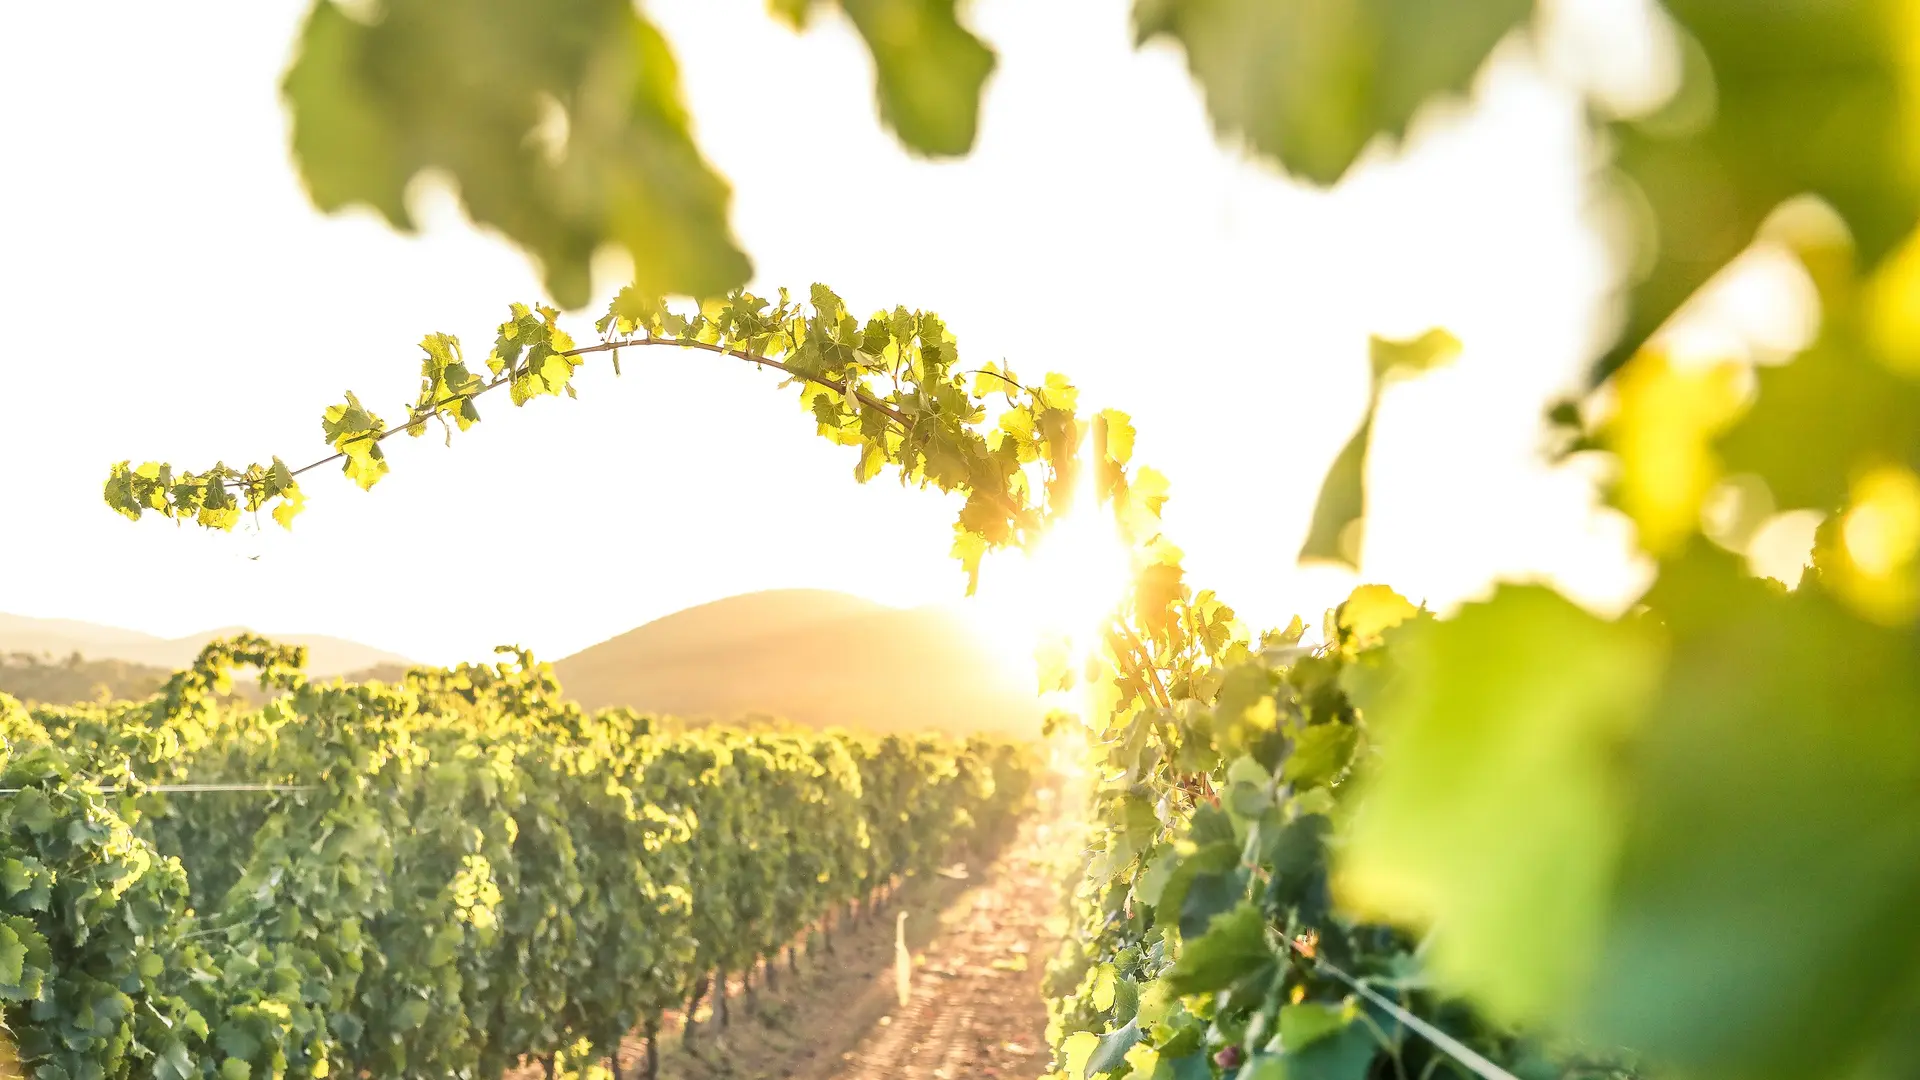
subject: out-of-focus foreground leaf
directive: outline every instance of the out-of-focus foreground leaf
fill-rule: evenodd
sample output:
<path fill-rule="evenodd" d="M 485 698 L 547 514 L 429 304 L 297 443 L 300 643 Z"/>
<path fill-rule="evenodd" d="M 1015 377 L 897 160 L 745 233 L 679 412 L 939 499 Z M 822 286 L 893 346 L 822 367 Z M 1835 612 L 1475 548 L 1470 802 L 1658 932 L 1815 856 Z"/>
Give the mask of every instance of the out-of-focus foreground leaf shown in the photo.
<path fill-rule="evenodd" d="M 1913 462 L 1920 453 L 1920 384 L 1889 369 L 1876 358 L 1850 312 L 1828 312 L 1828 325 L 1812 348 L 1783 366 L 1763 368 L 1758 374 L 1758 395 L 1750 412 L 1720 442 L 1729 469 L 1762 475 L 1780 508 L 1836 509 L 1847 497 L 1849 480 L 1877 462 Z"/>
<path fill-rule="evenodd" d="M 1364 912 L 1436 929 L 1429 948 L 1433 972 L 1507 1017 L 1534 1019 L 1558 1013 L 1585 976 L 1600 929 L 1627 796 L 1618 751 L 1632 736 L 1658 675 L 1658 648 L 1644 627 L 1600 620 L 1543 587 L 1505 587 L 1490 601 L 1469 606 L 1452 620 L 1418 620 L 1388 638 L 1388 682 L 1366 709 L 1368 728 L 1380 752 L 1357 806 L 1337 878 L 1343 899 Z"/>
<path fill-rule="evenodd" d="M 881 117 L 909 147 L 931 155 L 961 155 L 970 151 L 975 140 L 982 86 L 996 63 L 992 50 L 958 23 L 955 0 L 841 0 L 842 6 L 873 54 Z"/>
<path fill-rule="evenodd" d="M 1435 328 L 1409 341 L 1400 342 L 1374 337 L 1370 343 L 1371 380 L 1368 404 L 1362 422 L 1331 465 L 1318 496 L 1308 534 L 1298 557 L 1302 560 L 1323 560 L 1357 567 L 1365 507 L 1365 472 L 1372 424 L 1384 386 L 1393 376 L 1417 374 L 1444 364 L 1458 354 L 1461 344 L 1446 330 Z"/>
<path fill-rule="evenodd" d="M 1255 150 L 1273 157 L 1291 171 L 1323 185 L 1336 181 L 1376 134 L 1401 135 L 1418 107 L 1432 95 L 1463 91 L 1496 43 L 1531 15 L 1533 0 L 1347 0 L 1138 0 L 1134 10 L 1136 36 L 1142 43 L 1164 35 L 1180 42 L 1218 130 L 1247 140 Z"/>
<path fill-rule="evenodd" d="M 1597 376 L 1615 371 L 1701 285 L 1753 240 L 1762 222 L 1785 199 L 1808 192 L 1827 200 L 1845 219 L 1864 265 L 1872 265 L 1912 227 L 1920 199 L 1920 97 L 1915 93 L 1914 8 L 1903 0 L 1774 0 L 1753 4 L 1711 0 L 1668 0 L 1667 7 L 1685 32 L 1683 84 L 1675 98 L 1652 117 L 1615 126 L 1619 167 L 1644 201 L 1653 229 L 1648 275 L 1631 288 L 1626 326 L 1615 348 L 1600 363 Z"/>
<path fill-rule="evenodd" d="M 1732 559 L 1700 552 L 1668 568 L 1651 602 L 1664 616 L 1673 640 L 1670 670 L 1635 755 L 1638 782 L 1609 923 L 1587 1016 L 1589 1030 L 1709 1076 L 1767 1077 L 1915 1075 L 1920 1057 L 1891 1072 L 1848 1072 L 1853 1063 L 1914 1019 L 1920 963 L 1920 730 L 1913 713 L 1920 691 L 1920 639 L 1856 620 L 1815 587 L 1788 594 L 1744 576 Z"/>
<path fill-rule="evenodd" d="M 1601 444 L 1619 457 L 1612 498 L 1638 524 L 1641 545 L 1656 556 L 1675 557 L 1700 533 L 1703 503 L 1713 486 L 1732 477 L 1763 481 L 1767 508 L 1778 510 L 1810 509 L 1837 516 L 1821 560 L 1825 587 L 1870 621 L 1899 627 L 1920 613 L 1920 346 L 1915 297 L 1920 296 L 1920 241 L 1913 239 L 1865 280 L 1857 280 L 1849 265 L 1826 265 L 1830 251 L 1798 249 L 1805 266 L 1823 283 L 1821 325 L 1817 339 L 1798 356 L 1749 374 L 1737 360 L 1675 364 L 1658 345 L 1638 352 L 1614 377 L 1615 413 L 1600 429 Z M 1666 572 L 1689 573 L 1678 563 Z"/>
<path fill-rule="evenodd" d="M 404 199 L 408 183 L 423 170 L 442 170 L 454 183 L 475 222 L 497 228 L 539 261 L 550 293 L 565 307 L 579 307 L 589 298 L 589 262 L 600 245 L 614 243 L 630 252 L 642 289 L 708 297 L 745 282 L 750 266 L 728 232 L 729 189 L 692 142 L 675 64 L 663 39 L 627 0 L 505 0 L 388 0 L 373 23 L 361 24 L 333 2 L 315 3 L 284 87 L 292 112 L 294 154 L 314 203 L 329 212 L 357 202 L 371 205 L 398 229 L 413 227 Z"/>
<path fill-rule="evenodd" d="M 1637 524 L 1639 546 L 1657 555 L 1671 554 L 1689 541 L 1699 528 L 1701 507 L 1722 471 L 1713 449 L 1714 440 L 1738 417 L 1746 403 L 1740 365 L 1730 362 L 1680 365 L 1662 351 L 1653 347 L 1636 354 L 1615 377 L 1616 412 L 1599 432 L 1603 445 L 1617 456 L 1621 468 L 1613 492 L 1614 502 Z"/>

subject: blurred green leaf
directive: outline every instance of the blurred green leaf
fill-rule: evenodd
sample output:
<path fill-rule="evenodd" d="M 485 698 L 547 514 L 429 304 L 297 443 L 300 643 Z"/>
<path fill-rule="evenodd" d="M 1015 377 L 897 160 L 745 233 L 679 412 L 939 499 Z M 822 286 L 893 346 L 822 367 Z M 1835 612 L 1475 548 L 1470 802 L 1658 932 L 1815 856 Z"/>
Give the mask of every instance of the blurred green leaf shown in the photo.
<path fill-rule="evenodd" d="M 1284 1047 L 1290 1051 L 1297 1051 L 1315 1041 L 1341 1030 L 1353 1019 L 1344 1007 L 1319 1003 L 1302 1003 L 1284 1006 L 1277 1015 L 1280 1035 Z"/>
<path fill-rule="evenodd" d="M 1805 192 L 1821 196 L 1837 209 L 1851 230 L 1861 259 L 1870 266 L 1913 227 L 1920 204 L 1920 118 L 1914 114 L 1910 5 L 1894 0 L 1773 0 L 1758 4 L 1731 4 L 1721 0 L 1669 0 L 1666 7 L 1685 31 L 1683 86 L 1674 99 L 1652 117 L 1615 126 L 1619 165 L 1650 211 L 1655 234 L 1641 239 L 1654 246 L 1647 276 L 1632 288 L 1626 326 L 1617 345 L 1600 363 L 1599 376 L 1614 371 L 1703 283 L 1753 240 L 1762 222 L 1782 201 Z"/>
<path fill-rule="evenodd" d="M 625 0 L 501 0 L 387 0 L 377 21 L 363 25 L 335 3 L 319 0 L 312 9 L 284 89 L 292 111 L 294 155 L 314 203 L 327 212 L 365 202 L 403 231 L 414 227 L 404 198 L 409 184 L 422 171 L 439 170 L 451 179 L 474 222 L 498 229 L 539 260 L 548 290 L 563 307 L 580 307 L 589 298 L 589 260 L 603 243 L 624 247 L 633 259 L 638 284 L 649 293 L 712 296 L 745 282 L 750 269 L 727 227 L 728 187 L 703 158 L 691 138 L 675 64 L 661 35 Z"/>
<path fill-rule="evenodd" d="M 1370 391 L 1366 411 L 1358 429 L 1335 458 L 1318 494 L 1307 538 L 1299 554 L 1299 559 L 1329 561 L 1357 568 L 1365 503 L 1365 473 L 1371 428 L 1382 390 L 1393 377 L 1426 372 L 1451 360 L 1460 351 L 1460 342 L 1444 329 L 1434 328 L 1409 341 L 1394 341 L 1374 336 L 1370 341 Z"/>
<path fill-rule="evenodd" d="M 1312 726 L 1299 734 L 1292 751 L 1282 765 L 1282 779 L 1295 785 L 1302 790 L 1330 782 L 1347 764 L 1356 742 L 1357 732 L 1350 724 L 1332 723 Z"/>
<path fill-rule="evenodd" d="M 1474 995 L 1507 1019 L 1538 1018 L 1557 1012 L 1585 975 L 1603 917 L 1626 796 L 1619 758 L 1654 689 L 1660 659 L 1654 641 L 1637 626 L 1600 620 L 1542 586 L 1507 587 L 1447 621 L 1411 623 L 1393 642 L 1395 676 L 1365 717 L 1380 754 L 1364 784 L 1337 869 L 1337 894 L 1363 912 L 1433 929 L 1429 954 L 1434 975 Z"/>
<path fill-rule="evenodd" d="M 877 93 L 882 119 L 908 147 L 931 156 L 958 156 L 970 151 L 976 138 L 980 101 L 985 80 L 995 67 L 995 55 L 987 45 L 958 22 L 958 0 L 839 0 L 839 4 L 869 48 L 875 67 Z M 770 0 L 769 10 L 798 30 L 805 26 L 813 10 L 825 0 Z"/>
<path fill-rule="evenodd" d="M 1614 378 L 1615 411 L 1599 432 L 1600 442 L 1616 455 L 1620 470 L 1611 492 L 1612 501 L 1635 522 L 1639 546 L 1658 556 L 1677 551 L 1699 529 L 1702 505 L 1722 472 L 1713 450 L 1714 439 L 1731 425 L 1744 408 L 1745 371 L 1737 363 L 1676 364 L 1660 349 L 1649 349 L 1635 356 Z"/>
<path fill-rule="evenodd" d="M 1462 347 L 1458 339 L 1445 329 L 1434 327 L 1411 339 L 1397 340 L 1373 336 L 1369 344 L 1369 366 L 1376 388 L 1383 386 L 1392 377 L 1423 373 L 1442 366 L 1457 357 Z"/>
<path fill-rule="evenodd" d="M 1380 1049 L 1380 1043 L 1363 1022 L 1353 1021 L 1330 1033 L 1322 1031 L 1296 1050 L 1292 1039 L 1285 1034 L 1286 1010 L 1282 1010 L 1282 1037 L 1287 1046 L 1285 1080 L 1365 1080 Z M 1306 1006 L 1293 1006 L 1288 1009 L 1298 1009 Z"/>
<path fill-rule="evenodd" d="M 1182 938 L 1194 938 L 1206 933 L 1216 917 L 1232 909 L 1245 898 L 1249 874 L 1244 868 L 1234 865 L 1221 869 L 1193 874 L 1181 894 L 1178 925 Z"/>
<path fill-rule="evenodd" d="M 1365 470 L 1374 406 L 1370 401 L 1365 419 L 1336 457 L 1325 476 L 1314 509 L 1308 534 L 1299 553 L 1299 559 L 1326 561 L 1357 568 L 1360 552 L 1358 529 L 1362 527 L 1365 504 Z"/>
<path fill-rule="evenodd" d="M 983 84 L 995 65 L 994 52 L 957 22 L 956 0 L 841 0 L 843 8 L 873 53 L 881 117 L 909 147 L 931 155 L 953 156 L 968 153 L 975 142 Z"/>
<path fill-rule="evenodd" d="M 1765 478 L 1778 508 L 1836 509 L 1846 498 L 1849 482 L 1870 465 L 1892 461 L 1920 463 L 1920 386 L 1876 361 L 1849 312 L 1832 312 L 1816 345 L 1784 365 L 1763 368 L 1758 371 L 1758 395 L 1750 411 L 1721 439 L 1720 450 L 1729 471 L 1755 473 Z"/>
<path fill-rule="evenodd" d="M 1665 614 L 1674 639 L 1672 668 L 1638 749 L 1640 781 L 1587 1021 L 1595 1035 L 1714 1076 L 1783 1077 L 1848 1074 L 1848 1060 L 1886 1040 L 1914 1009 L 1920 954 L 1920 731 L 1912 706 L 1920 697 L 1920 643 L 1910 631 L 1891 631 L 1860 622 L 1814 587 L 1787 595 L 1743 575 L 1732 558 L 1699 551 L 1669 568 L 1651 601 Z"/>
<path fill-rule="evenodd" d="M 1181 44 L 1218 130 L 1247 140 L 1256 151 L 1272 156 L 1291 171 L 1320 184 L 1333 184 L 1377 134 L 1401 136 L 1418 107 L 1435 94 L 1462 92 L 1496 43 L 1531 14 L 1532 0 L 1352 0 L 1333 4 L 1324 0 L 1137 0 L 1134 11 L 1136 37 L 1142 43 L 1166 35 Z"/>

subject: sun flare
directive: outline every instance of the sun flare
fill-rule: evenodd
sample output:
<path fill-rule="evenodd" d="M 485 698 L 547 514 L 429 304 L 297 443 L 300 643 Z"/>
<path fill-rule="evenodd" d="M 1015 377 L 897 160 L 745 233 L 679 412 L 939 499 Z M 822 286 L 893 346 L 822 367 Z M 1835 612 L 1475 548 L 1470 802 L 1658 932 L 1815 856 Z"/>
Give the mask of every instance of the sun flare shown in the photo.
<path fill-rule="evenodd" d="M 1105 507 L 1099 506 L 1089 483 L 1083 483 L 1075 498 L 1074 508 L 1054 524 L 1031 551 L 1010 550 L 993 553 L 984 560 L 977 592 L 955 606 L 1004 666 L 1029 685 L 1036 685 L 1036 653 L 1044 644 L 1066 640 L 1072 670 L 1079 672 L 1097 643 L 1106 620 L 1123 599 L 1131 579 L 1129 553 Z M 1078 691 L 1042 695 L 1051 704 L 1070 709 L 1080 704 Z"/>

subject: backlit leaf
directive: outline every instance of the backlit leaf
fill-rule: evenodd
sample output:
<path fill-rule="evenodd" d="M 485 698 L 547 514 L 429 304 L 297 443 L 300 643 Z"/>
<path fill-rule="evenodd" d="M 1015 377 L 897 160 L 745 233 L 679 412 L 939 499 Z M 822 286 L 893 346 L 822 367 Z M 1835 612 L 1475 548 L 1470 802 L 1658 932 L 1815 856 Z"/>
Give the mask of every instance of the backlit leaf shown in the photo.
<path fill-rule="evenodd" d="M 1164 35 L 1178 41 L 1203 92 L 1216 128 L 1279 160 L 1288 170 L 1325 185 L 1338 179 L 1375 135 L 1400 136 L 1421 103 L 1438 94 L 1463 92 L 1495 44 L 1531 15 L 1532 0 L 1354 0 L 1334 4 L 1321 0 L 1137 0 L 1134 12 L 1136 35 L 1143 43 Z"/>
<path fill-rule="evenodd" d="M 399 229 L 413 228 L 405 191 L 417 173 L 434 168 L 449 175 L 474 222 L 500 230 L 538 261 L 552 296 L 569 309 L 587 302 L 590 257 L 602 244 L 618 244 L 632 257 L 637 281 L 652 292 L 709 296 L 745 282 L 749 267 L 727 227 L 728 188 L 692 143 L 675 64 L 664 41 L 626 0 L 517 0 L 488 4 L 434 0 L 388 0 L 372 24 L 357 21 L 335 2 L 314 3 L 284 88 L 292 113 L 294 155 L 313 201 L 325 211 L 368 203 Z"/>
<path fill-rule="evenodd" d="M 1605 910 L 1626 795 L 1618 765 L 1620 749 L 1636 731 L 1658 675 L 1656 643 L 1638 626 L 1602 621 L 1542 587 L 1508 587 L 1448 620 L 1413 625 L 1393 643 L 1395 676 L 1365 717 L 1380 754 L 1370 766 L 1337 867 L 1338 894 L 1365 914 L 1434 929 L 1429 946 L 1434 975 L 1484 1001 L 1498 1016 L 1538 1019 L 1562 1009 L 1589 969 Z"/>
<path fill-rule="evenodd" d="M 1899 0 L 1781 0 L 1755 5 L 1708 0 L 1670 0 L 1665 6 L 1688 36 L 1684 84 L 1674 100 L 1650 118 L 1615 126 L 1619 166 L 1651 210 L 1655 233 L 1638 239 L 1652 256 L 1648 275 L 1631 288 L 1628 322 L 1617 345 L 1600 364 L 1602 375 L 1619 368 L 1686 299 L 1753 239 L 1767 215 L 1788 198 L 1808 192 L 1826 199 L 1846 221 L 1864 265 L 1879 261 L 1914 225 L 1920 201 L 1920 99 L 1914 93 L 1913 8 Z"/>
<path fill-rule="evenodd" d="M 1586 1022 L 1593 1033 L 1689 1069 L 1755 1077 L 1801 1077 L 1836 1071 L 1839 1062 L 1897 1034 L 1901 1007 L 1911 1010 L 1920 963 L 1920 926 L 1910 915 L 1920 903 L 1920 730 L 1912 722 L 1911 702 L 1920 699 L 1920 646 L 1909 631 L 1885 630 L 1854 618 L 1814 587 L 1785 595 L 1741 574 L 1731 560 L 1699 554 L 1670 572 L 1652 599 L 1667 613 L 1675 641 L 1673 661 L 1637 754 L 1640 780 Z"/>

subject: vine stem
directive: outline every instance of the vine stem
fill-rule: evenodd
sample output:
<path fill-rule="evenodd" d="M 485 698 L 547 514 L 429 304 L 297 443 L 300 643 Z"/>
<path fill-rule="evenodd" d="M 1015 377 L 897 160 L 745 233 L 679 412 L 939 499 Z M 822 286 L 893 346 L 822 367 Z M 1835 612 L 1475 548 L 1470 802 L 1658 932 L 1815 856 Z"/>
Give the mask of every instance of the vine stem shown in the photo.
<path fill-rule="evenodd" d="M 664 346 L 705 351 L 763 366 L 844 395 L 849 387 L 843 382 L 837 384 L 820 376 L 798 371 L 789 365 L 769 357 L 700 341 L 652 337 L 604 342 L 561 352 L 555 355 L 570 357 L 652 346 Z M 436 402 L 427 414 L 412 410 L 405 421 L 378 433 L 367 440 L 376 444 L 424 422 L 441 407 L 463 400 L 472 400 L 511 381 L 514 371 L 510 368 L 485 383 L 478 391 Z M 910 426 L 907 417 L 896 408 L 864 391 L 856 390 L 853 396 L 864 405 L 880 412 L 903 427 Z M 343 460 L 347 456 L 344 450 L 291 470 L 290 474 L 296 477 L 317 468 Z M 243 490 L 248 484 L 243 478 L 223 481 L 225 486 Z"/>
<path fill-rule="evenodd" d="M 1113 621 L 1124 633 L 1129 642 L 1131 653 L 1136 653 L 1141 658 L 1137 666 L 1144 669 L 1150 677 L 1162 706 L 1171 710 L 1172 704 L 1170 694 L 1163 681 L 1158 666 L 1153 660 L 1152 654 L 1127 620 L 1116 615 Z"/>
<path fill-rule="evenodd" d="M 848 395 L 850 379 L 837 383 L 820 376 L 800 371 L 781 361 L 746 351 L 695 340 L 650 337 L 603 342 L 553 354 L 568 357 L 618 351 L 623 348 L 668 347 L 699 350 L 736 359 L 782 372 L 788 376 L 844 395 Z M 437 401 L 424 413 L 412 407 L 406 420 L 370 436 L 360 436 L 350 441 L 369 441 L 376 444 L 425 422 L 443 407 L 465 400 L 473 400 L 511 381 L 514 371 L 510 368 L 485 383 L 477 391 Z M 880 412 L 910 434 L 914 424 L 898 408 L 863 390 L 854 389 L 852 396 L 863 405 Z M 345 459 L 348 454 L 343 450 L 290 470 L 290 476 L 297 477 L 313 470 Z M 975 489 L 1002 508 L 1017 516 L 1025 511 L 997 492 Z M 222 487 L 243 491 L 250 489 L 250 481 L 243 477 L 223 480 Z M 999 376 L 1005 381 L 1032 394 L 1045 404 L 1037 391 Z"/>

